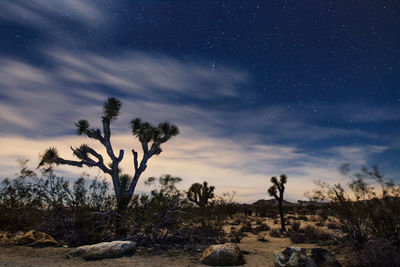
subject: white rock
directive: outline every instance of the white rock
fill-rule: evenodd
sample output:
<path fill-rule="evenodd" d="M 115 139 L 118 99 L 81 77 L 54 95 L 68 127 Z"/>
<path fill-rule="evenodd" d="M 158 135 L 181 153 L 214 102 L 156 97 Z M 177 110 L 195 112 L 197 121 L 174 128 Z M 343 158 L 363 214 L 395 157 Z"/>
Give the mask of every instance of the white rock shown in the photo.
<path fill-rule="evenodd" d="M 86 260 L 95 260 L 107 258 L 113 258 L 120 257 L 128 255 L 133 255 L 136 249 L 136 243 L 132 241 L 114 241 L 110 242 L 104 242 L 92 245 L 87 245 L 76 248 L 71 254 L 73 256 L 80 256 Z"/>

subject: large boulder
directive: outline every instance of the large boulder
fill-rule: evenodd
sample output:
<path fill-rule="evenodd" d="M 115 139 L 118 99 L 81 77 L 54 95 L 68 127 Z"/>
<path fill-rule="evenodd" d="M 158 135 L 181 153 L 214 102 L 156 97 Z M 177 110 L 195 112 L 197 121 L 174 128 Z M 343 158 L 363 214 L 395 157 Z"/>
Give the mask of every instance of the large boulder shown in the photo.
<path fill-rule="evenodd" d="M 244 260 L 242 252 L 239 247 L 235 244 L 231 243 L 226 243 L 224 244 L 216 245 L 212 245 L 206 248 L 203 252 L 200 258 L 200 262 L 207 265 L 216 266 L 228 266 L 239 265 L 244 264 Z"/>
<path fill-rule="evenodd" d="M 27 232 L 16 240 L 19 245 L 26 245 L 43 247 L 46 246 L 53 246 L 57 245 L 57 241 L 49 235 L 45 233 L 33 230 Z"/>
<path fill-rule="evenodd" d="M 114 241 L 110 242 L 104 242 L 92 245 L 87 245 L 78 247 L 70 254 L 75 257 L 79 256 L 88 261 L 92 260 L 96 260 L 108 258 L 115 258 L 125 256 L 132 256 L 136 249 L 136 243 L 132 241 Z"/>
<path fill-rule="evenodd" d="M 329 251 L 325 249 L 319 248 L 314 248 L 308 249 L 297 247 L 288 247 L 281 251 L 275 252 L 273 257 L 275 267 L 342 267 L 336 260 L 334 255 Z"/>

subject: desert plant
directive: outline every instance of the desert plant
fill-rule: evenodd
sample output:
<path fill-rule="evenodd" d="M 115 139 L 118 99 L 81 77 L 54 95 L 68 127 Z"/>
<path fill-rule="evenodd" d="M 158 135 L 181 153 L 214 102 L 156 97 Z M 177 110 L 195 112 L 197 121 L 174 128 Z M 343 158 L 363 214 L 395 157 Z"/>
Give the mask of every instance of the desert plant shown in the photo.
<path fill-rule="evenodd" d="M 294 243 L 305 243 L 306 241 L 306 237 L 304 233 L 294 232 L 289 232 L 289 236 L 290 240 Z"/>
<path fill-rule="evenodd" d="M 266 234 L 265 232 L 261 232 L 257 234 L 257 240 L 261 242 L 266 242 L 270 241 L 266 238 Z"/>
<path fill-rule="evenodd" d="M 111 130 L 110 125 L 112 121 L 116 120 L 120 112 L 121 102 L 114 97 L 110 97 L 105 102 L 103 106 L 102 120 L 103 134 L 100 129 L 91 129 L 88 120 L 80 120 L 76 123 L 78 135 L 83 135 L 98 141 L 105 147 L 107 154 L 111 160 L 111 164 L 107 166 L 104 161 L 103 156 L 87 144 L 84 144 L 76 148 L 71 148 L 74 155 L 80 160 L 67 160 L 59 156 L 56 148 L 52 147 L 48 148 L 41 156 L 41 160 L 38 167 L 46 164 L 67 165 L 79 167 L 87 166 L 88 167 L 97 167 L 106 174 L 111 176 L 118 208 L 123 211 L 126 210 L 135 190 L 138 180 L 147 167 L 148 160 L 154 155 L 158 155 L 162 152 L 161 145 L 169 140 L 172 136 L 176 136 L 179 132 L 178 127 L 167 122 L 160 123 L 157 127 L 147 122 L 143 122 L 138 118 L 131 120 L 131 126 L 132 132 L 139 140 L 142 146 L 143 156 L 139 165 L 138 160 L 138 153 L 134 150 L 132 150 L 134 161 L 134 174 L 128 187 L 123 191 L 120 180 L 121 172 L 119 165 L 123 158 L 124 154 L 124 150 L 120 150 L 118 156 L 114 152 L 111 143 Z"/>
<path fill-rule="evenodd" d="M 281 237 L 281 235 L 279 231 L 280 230 L 274 229 L 272 229 L 269 234 L 270 234 L 271 237 Z"/>
<path fill-rule="evenodd" d="M 300 222 L 297 221 L 293 221 L 291 225 L 291 231 L 298 232 L 300 228 Z"/>
<path fill-rule="evenodd" d="M 276 176 L 271 177 L 271 183 L 273 184 L 268 190 L 269 195 L 274 197 L 278 202 L 280 216 L 281 224 L 281 231 L 284 232 L 286 231 L 284 214 L 283 207 L 283 199 L 284 195 L 285 185 L 287 181 L 287 176 L 283 174 L 281 174 L 279 182 Z M 278 194 L 279 191 L 279 196 Z"/>
<path fill-rule="evenodd" d="M 232 230 L 229 235 L 228 238 L 229 241 L 233 243 L 240 243 L 241 239 L 243 238 L 243 234 L 239 231 L 235 230 Z"/>
<path fill-rule="evenodd" d="M 322 230 L 316 228 L 310 225 L 306 225 L 302 231 L 304 232 L 306 240 L 310 243 L 316 243 L 322 241 L 326 241 L 330 239 L 332 237 L 328 233 Z"/>
<path fill-rule="evenodd" d="M 338 224 L 337 224 L 333 222 L 328 222 L 326 225 L 328 229 L 333 230 L 334 230 L 339 228 Z"/>
<path fill-rule="evenodd" d="M 215 187 L 213 186 L 208 186 L 208 182 L 204 181 L 203 184 L 197 183 L 192 184 L 187 193 L 187 198 L 192 202 L 196 204 L 200 207 L 206 207 L 208 204 L 209 200 L 213 199 L 214 197 L 214 193 Z"/>

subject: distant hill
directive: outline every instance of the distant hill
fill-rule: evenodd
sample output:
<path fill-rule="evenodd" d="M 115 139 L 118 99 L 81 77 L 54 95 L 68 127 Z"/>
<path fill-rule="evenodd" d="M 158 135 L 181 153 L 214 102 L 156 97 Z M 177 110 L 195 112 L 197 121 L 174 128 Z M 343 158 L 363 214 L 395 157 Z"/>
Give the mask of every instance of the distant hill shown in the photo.
<path fill-rule="evenodd" d="M 260 199 L 252 204 L 252 205 L 257 206 L 278 206 L 278 201 L 275 199 L 270 199 L 266 200 L 264 199 Z M 283 200 L 283 206 L 298 206 L 298 204 Z"/>

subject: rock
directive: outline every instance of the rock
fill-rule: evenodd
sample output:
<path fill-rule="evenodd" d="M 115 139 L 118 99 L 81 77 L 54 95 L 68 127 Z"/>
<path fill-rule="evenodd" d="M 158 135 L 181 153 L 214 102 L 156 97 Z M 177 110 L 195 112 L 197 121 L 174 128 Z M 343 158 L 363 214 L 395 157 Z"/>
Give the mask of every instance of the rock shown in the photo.
<path fill-rule="evenodd" d="M 297 247 L 288 247 L 282 251 L 278 251 L 274 253 L 274 266 L 277 267 L 342 267 L 336 260 L 334 255 L 329 251 L 325 249 L 320 248 L 316 248 L 308 249 Z"/>
<path fill-rule="evenodd" d="M 113 258 L 125 256 L 132 256 L 136 249 L 136 243 L 132 241 L 114 241 L 110 242 L 104 242 L 92 245 L 86 245 L 77 248 L 70 254 L 75 257 L 80 256 L 87 261 L 92 260 L 96 260 L 108 258 Z"/>
<path fill-rule="evenodd" d="M 33 230 L 27 232 L 21 237 L 16 242 L 20 245 L 41 246 L 53 246 L 57 245 L 57 241 L 49 235 L 45 233 Z"/>
<path fill-rule="evenodd" d="M 231 243 L 225 243 L 227 244 L 216 245 L 212 245 L 206 248 L 201 255 L 200 262 L 207 265 L 216 266 L 228 266 L 239 265 L 244 264 L 243 254 L 239 247 L 235 244 Z"/>

